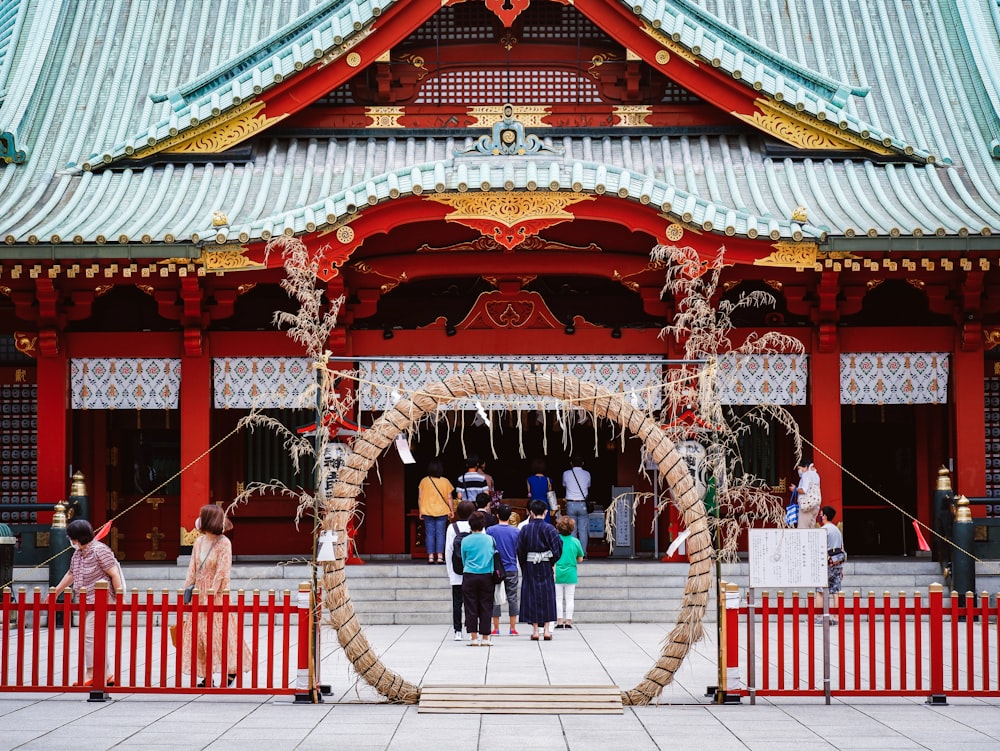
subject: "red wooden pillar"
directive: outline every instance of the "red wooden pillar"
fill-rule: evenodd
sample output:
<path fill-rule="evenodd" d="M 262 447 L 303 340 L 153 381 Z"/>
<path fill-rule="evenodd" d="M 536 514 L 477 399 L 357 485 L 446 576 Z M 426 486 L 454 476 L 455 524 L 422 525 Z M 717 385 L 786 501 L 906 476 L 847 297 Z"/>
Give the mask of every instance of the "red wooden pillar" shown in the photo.
<path fill-rule="evenodd" d="M 191 530 L 202 506 L 210 502 L 210 459 L 207 453 L 210 446 L 210 433 L 212 401 L 212 362 L 206 346 L 198 356 L 186 356 L 182 358 L 180 396 L 181 426 L 180 459 L 181 468 L 186 470 L 181 474 L 180 528 L 178 532 L 183 543 L 183 530 Z M 190 549 L 182 546 L 181 553 L 188 553 Z"/>
<path fill-rule="evenodd" d="M 824 505 L 831 505 L 838 511 L 838 518 L 842 518 L 843 492 L 842 474 L 840 468 L 842 461 L 842 442 L 840 388 L 840 347 L 833 324 L 825 324 L 820 327 L 820 345 L 811 353 L 809 366 L 810 386 L 810 402 L 812 429 L 811 441 L 817 448 L 813 453 L 813 460 L 820 475 L 823 501 Z"/>
<path fill-rule="evenodd" d="M 952 370 L 954 400 L 955 450 L 955 468 L 953 483 L 957 493 L 970 497 L 985 496 L 985 424 L 984 357 L 981 332 L 975 326 L 976 332 L 972 335 L 962 334 L 953 354 Z"/>
<path fill-rule="evenodd" d="M 68 358 L 64 352 L 50 355 L 40 355 L 37 361 L 37 461 L 37 503 L 53 503 L 67 497 L 69 480 L 68 476 L 67 447 L 69 403 Z"/>

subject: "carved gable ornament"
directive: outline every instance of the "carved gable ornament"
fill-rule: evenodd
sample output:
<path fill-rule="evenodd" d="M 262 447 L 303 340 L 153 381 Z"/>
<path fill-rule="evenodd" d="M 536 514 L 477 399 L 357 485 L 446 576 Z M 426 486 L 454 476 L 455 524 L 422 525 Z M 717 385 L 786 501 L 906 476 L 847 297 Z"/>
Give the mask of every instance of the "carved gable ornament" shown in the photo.
<path fill-rule="evenodd" d="M 543 153 L 561 154 L 563 149 L 546 146 L 537 136 L 525 133 L 524 125 L 515 117 L 514 106 L 507 102 L 502 109 L 502 118 L 493 124 L 491 134 L 480 137 L 474 145 L 467 149 L 453 149 L 454 156 L 470 154 L 497 155 L 521 155 Z"/>
<path fill-rule="evenodd" d="M 553 314 L 539 293 L 530 291 L 521 291 L 511 294 L 498 290 L 482 293 L 464 319 L 455 327 L 460 330 L 473 329 L 562 329 L 564 324 Z"/>

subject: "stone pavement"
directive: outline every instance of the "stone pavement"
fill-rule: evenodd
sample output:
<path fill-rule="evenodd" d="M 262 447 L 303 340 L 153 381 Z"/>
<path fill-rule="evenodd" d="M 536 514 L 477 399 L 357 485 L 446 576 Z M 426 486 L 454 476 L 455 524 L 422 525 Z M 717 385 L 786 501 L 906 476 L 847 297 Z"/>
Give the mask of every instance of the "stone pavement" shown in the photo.
<path fill-rule="evenodd" d="M 879 749 L 1000 749 L 1000 700 L 951 698 L 948 706 L 932 707 L 917 699 L 855 699 L 826 706 L 821 698 L 767 700 L 759 697 L 756 705 L 717 706 L 704 696 L 706 687 L 716 683 L 714 631 L 698 644 L 657 706 L 628 708 L 619 716 L 573 715 L 552 716 L 419 714 L 416 707 L 387 705 L 366 685 L 359 684 L 332 635 L 323 642 L 323 679 L 333 690 L 323 705 L 294 705 L 290 697 L 271 697 L 116 694 L 107 703 L 88 703 L 81 694 L 0 694 L 0 749 L 89 750 L 120 748 L 283 750 L 499 751 L 628 749 L 632 751 L 685 748 L 730 749 Z M 652 664 L 667 628 L 649 624 L 581 624 L 571 631 L 556 631 L 552 642 L 530 642 L 526 635 L 496 637 L 492 648 L 469 648 L 443 626 L 374 626 L 366 632 L 387 665 L 414 683 L 596 683 L 632 688 Z"/>

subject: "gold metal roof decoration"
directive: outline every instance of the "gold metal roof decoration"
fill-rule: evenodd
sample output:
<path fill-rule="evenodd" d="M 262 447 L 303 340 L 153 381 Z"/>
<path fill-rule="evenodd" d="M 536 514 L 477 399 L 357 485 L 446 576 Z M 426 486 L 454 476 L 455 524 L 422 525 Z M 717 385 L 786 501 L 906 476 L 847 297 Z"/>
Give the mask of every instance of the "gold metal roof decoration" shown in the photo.
<path fill-rule="evenodd" d="M 819 254 L 818 244 L 813 242 L 779 242 L 771 244 L 775 250 L 770 255 L 755 260 L 753 265 L 764 266 L 800 268 L 814 268 Z"/>
<path fill-rule="evenodd" d="M 759 98 L 754 101 L 758 109 L 750 115 L 732 111 L 732 115 L 765 132 L 797 148 L 812 150 L 854 150 L 861 149 L 882 155 L 893 154 L 891 150 L 873 141 L 863 139 L 838 127 L 834 124 L 820 121 L 807 113 L 800 112 L 791 106 L 765 98 Z"/>
<path fill-rule="evenodd" d="M 446 221 L 459 223 L 494 239 L 510 252 L 525 239 L 549 227 L 575 219 L 575 215 L 565 210 L 570 206 L 580 202 L 594 200 L 594 196 L 569 193 L 499 191 L 499 192 L 428 195 L 426 199 L 450 206 L 455 210 L 444 217 Z"/>
<path fill-rule="evenodd" d="M 791 220 L 798 223 L 808 223 L 808 212 L 806 206 L 798 206 L 792 211 Z"/>
<path fill-rule="evenodd" d="M 212 222 L 212 227 L 225 227 L 229 225 L 229 220 L 226 214 L 221 211 L 215 210 L 217 211 L 213 211 Z"/>
<path fill-rule="evenodd" d="M 204 266 L 207 273 L 221 273 L 233 271 L 241 271 L 264 268 L 265 264 L 246 257 L 248 250 L 246 246 L 235 244 L 214 247 L 210 250 L 203 247 L 200 261 Z"/>

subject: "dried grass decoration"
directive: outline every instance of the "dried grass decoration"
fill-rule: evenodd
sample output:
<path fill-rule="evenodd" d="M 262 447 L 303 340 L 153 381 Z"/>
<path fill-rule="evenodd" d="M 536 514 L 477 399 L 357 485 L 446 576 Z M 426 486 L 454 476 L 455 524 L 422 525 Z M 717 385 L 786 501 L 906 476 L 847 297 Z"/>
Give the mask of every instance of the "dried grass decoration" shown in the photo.
<path fill-rule="evenodd" d="M 571 402 L 574 407 L 586 410 L 597 419 L 608 419 L 642 439 L 646 453 L 656 462 L 690 535 L 687 541 L 690 565 L 680 612 L 675 626 L 665 639 L 659 659 L 635 688 L 623 692 L 623 703 L 640 706 L 652 702 L 672 680 L 694 642 L 702 638 L 702 624 L 712 582 L 714 553 L 706 510 L 686 462 L 656 420 L 642 410 L 631 405 L 626 397 L 574 377 L 506 370 L 472 372 L 455 375 L 399 401 L 354 441 L 353 450 L 338 474 L 332 496 L 323 500 L 326 511 L 322 527 L 343 533 L 356 510 L 357 499 L 369 470 L 398 435 L 410 431 L 418 422 L 454 400 L 470 397 L 529 395 Z M 340 643 L 358 674 L 392 703 L 417 703 L 420 693 L 419 687 L 406 681 L 385 666 L 375 654 L 364 633 L 348 591 L 343 555 L 337 555 L 334 561 L 323 564 L 324 602 Z M 337 540 L 346 540 L 346 534 L 338 534 Z"/>

